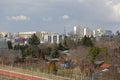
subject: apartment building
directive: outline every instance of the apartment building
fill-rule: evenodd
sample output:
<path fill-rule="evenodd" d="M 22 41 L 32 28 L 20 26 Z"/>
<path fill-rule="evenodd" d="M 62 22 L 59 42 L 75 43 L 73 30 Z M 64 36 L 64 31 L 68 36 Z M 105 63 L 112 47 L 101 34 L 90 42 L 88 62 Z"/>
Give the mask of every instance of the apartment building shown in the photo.
<path fill-rule="evenodd" d="M 112 36 L 113 34 L 111 30 L 105 30 L 105 34 L 103 35 L 108 36 Z"/>
<path fill-rule="evenodd" d="M 80 38 L 84 36 L 84 28 L 82 26 L 78 25 L 76 26 L 74 26 L 74 34 Z"/>
<path fill-rule="evenodd" d="M 75 26 L 74 27 L 74 34 L 78 36 L 78 38 L 81 38 L 85 36 L 91 37 L 89 36 L 93 35 L 93 31 L 89 28 L 86 28 L 79 25 Z"/>
<path fill-rule="evenodd" d="M 84 28 L 84 36 L 91 37 L 92 34 L 93 36 L 93 30 L 92 30 L 89 28 Z"/>
<path fill-rule="evenodd" d="M 37 34 L 35 35 L 40 39 L 40 43 L 47 43 L 45 42 L 52 43 L 59 43 L 62 39 L 64 37 L 60 37 L 62 36 L 57 33 L 49 32 L 44 31 L 38 32 L 33 31 L 35 32 L 22 32 L 14 33 L 14 39 L 17 41 L 15 42 L 20 41 L 18 39 L 22 38 L 26 39 L 30 38 L 33 34 Z"/>
<path fill-rule="evenodd" d="M 41 44 L 42 43 L 46 42 L 44 41 L 45 39 L 44 40 L 45 35 L 49 35 L 54 33 L 51 32 L 43 31 L 39 32 L 37 32 L 36 35 L 40 40 Z"/>
<path fill-rule="evenodd" d="M 63 36 L 56 33 L 51 33 L 53 34 L 48 34 L 44 35 L 44 43 L 48 42 L 49 43 L 57 43 L 58 44 L 64 39 Z"/>
<path fill-rule="evenodd" d="M 32 32 L 20 32 L 14 33 L 14 37 L 22 37 L 26 38 L 26 39 L 31 37 L 32 35 L 38 33 L 34 31 Z"/>

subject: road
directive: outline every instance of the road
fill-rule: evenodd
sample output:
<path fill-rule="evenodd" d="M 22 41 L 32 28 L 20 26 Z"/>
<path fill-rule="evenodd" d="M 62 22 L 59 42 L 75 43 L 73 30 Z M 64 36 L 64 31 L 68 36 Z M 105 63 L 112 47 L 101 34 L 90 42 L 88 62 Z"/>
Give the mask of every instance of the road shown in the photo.
<path fill-rule="evenodd" d="M 13 77 L 19 78 L 27 80 L 48 80 L 50 79 L 40 77 L 27 74 L 25 74 L 17 72 L 11 71 L 0 69 L 0 74 Z"/>

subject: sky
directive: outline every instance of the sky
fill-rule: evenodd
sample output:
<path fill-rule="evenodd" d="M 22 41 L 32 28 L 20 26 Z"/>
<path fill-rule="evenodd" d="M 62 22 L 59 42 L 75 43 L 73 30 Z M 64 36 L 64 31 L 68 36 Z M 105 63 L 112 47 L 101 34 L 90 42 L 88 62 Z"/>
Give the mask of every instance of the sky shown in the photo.
<path fill-rule="evenodd" d="M 78 25 L 79 25 L 93 29 L 101 28 L 107 30 L 112 30 L 114 33 L 116 30 L 120 30 L 120 0 L 0 0 L 0 31 L 5 32 L 15 32 L 34 31 L 48 31 L 60 33 L 63 33 L 65 28 L 67 32 L 73 30 L 73 26 Z"/>

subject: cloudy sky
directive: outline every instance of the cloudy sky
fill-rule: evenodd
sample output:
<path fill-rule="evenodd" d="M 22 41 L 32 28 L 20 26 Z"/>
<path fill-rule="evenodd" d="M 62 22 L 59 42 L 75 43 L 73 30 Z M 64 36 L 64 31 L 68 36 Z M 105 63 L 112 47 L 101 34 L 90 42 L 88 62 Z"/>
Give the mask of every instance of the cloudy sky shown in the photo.
<path fill-rule="evenodd" d="M 16 32 L 25 31 L 49 31 L 62 33 L 64 32 L 64 28 L 65 26 L 67 31 L 71 31 L 75 25 L 80 25 L 92 28 L 93 29 L 101 28 L 105 29 L 114 30 L 112 31 L 120 30 L 120 0 L 0 0 L 0 31 Z"/>

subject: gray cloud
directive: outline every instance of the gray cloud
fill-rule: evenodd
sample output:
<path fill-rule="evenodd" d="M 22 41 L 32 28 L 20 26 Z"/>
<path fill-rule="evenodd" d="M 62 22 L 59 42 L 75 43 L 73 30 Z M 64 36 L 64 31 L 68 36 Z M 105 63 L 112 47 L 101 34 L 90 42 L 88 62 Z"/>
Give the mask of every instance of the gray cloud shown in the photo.
<path fill-rule="evenodd" d="M 114 28 L 115 25 L 117 30 L 120 25 L 120 1 L 118 0 L 0 0 L 1 1 L 0 4 L 0 26 L 6 26 L 1 28 L 2 29 L 10 29 L 7 27 L 13 27 L 17 30 L 15 31 L 19 31 L 18 26 L 26 27 L 27 31 L 28 30 L 39 30 L 46 29 L 44 30 L 50 29 L 48 30 L 53 31 L 53 30 L 61 33 L 65 25 L 67 25 L 71 26 L 79 24 L 80 25 L 90 26 L 93 27 L 98 28 L 98 26 L 103 26 L 103 28 Z M 30 20 L 29 22 L 23 23 L 22 24 L 18 22 L 14 23 L 16 22 L 9 21 L 12 19 L 13 20 Z M 9 20 L 5 20 L 6 18 L 7 15 Z M 20 17 L 19 13 L 23 15 Z M 40 27 L 35 27 L 34 29 L 34 26 L 38 26 Z M 63 19 L 67 19 L 68 20 L 63 20 Z M 13 29 L 9 30 L 12 31 Z M 16 15 L 18 16 L 13 16 Z M 62 18 L 59 17 L 61 16 Z M 6 24 L 7 22 L 7 26 Z M 29 26 L 27 27 L 25 26 Z M 15 28 L 16 27 L 18 28 Z"/>

